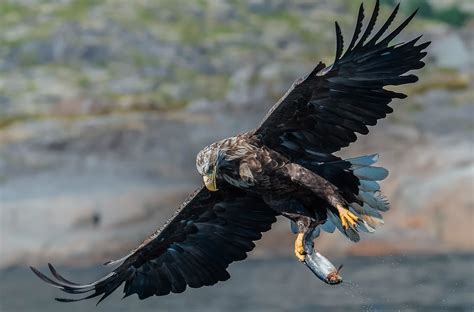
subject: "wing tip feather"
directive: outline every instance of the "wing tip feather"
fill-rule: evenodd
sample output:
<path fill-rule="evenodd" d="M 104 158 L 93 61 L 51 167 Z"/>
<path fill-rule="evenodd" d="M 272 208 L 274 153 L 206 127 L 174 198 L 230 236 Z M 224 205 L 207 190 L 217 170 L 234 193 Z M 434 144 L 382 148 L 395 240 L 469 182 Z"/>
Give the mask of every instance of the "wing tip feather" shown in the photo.
<path fill-rule="evenodd" d="M 334 63 L 336 63 L 340 58 L 342 54 L 344 46 L 344 41 L 341 28 L 340 27 L 337 21 L 335 21 L 336 40 L 336 53 Z"/>
<path fill-rule="evenodd" d="M 356 47 L 360 47 L 364 45 L 364 43 L 366 40 L 370 35 L 376 23 L 379 12 L 379 7 L 380 3 L 379 0 L 376 0 L 376 2 L 370 19 L 369 23 L 366 28 L 366 29 L 363 34 Z"/>
<path fill-rule="evenodd" d="M 400 1 L 395 7 L 388 19 L 385 22 L 379 30 L 371 39 L 368 43 L 367 45 L 373 45 L 377 44 L 377 40 L 382 36 L 391 24 L 397 15 L 399 10 L 400 5 Z"/>
<path fill-rule="evenodd" d="M 360 33 L 361 33 L 363 22 L 365 17 L 364 14 L 364 10 L 363 1 L 360 5 L 357 18 L 356 25 L 351 41 L 345 53 L 346 54 L 350 53 L 356 43 Z"/>

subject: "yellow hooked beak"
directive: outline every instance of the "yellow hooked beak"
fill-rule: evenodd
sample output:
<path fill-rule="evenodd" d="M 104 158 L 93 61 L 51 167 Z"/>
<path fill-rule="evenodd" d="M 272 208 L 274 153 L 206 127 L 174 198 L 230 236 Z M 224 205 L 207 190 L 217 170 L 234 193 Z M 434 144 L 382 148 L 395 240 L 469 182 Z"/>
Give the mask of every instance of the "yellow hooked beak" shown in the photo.
<path fill-rule="evenodd" d="M 217 189 L 216 180 L 216 168 L 214 168 L 211 174 L 203 176 L 203 180 L 206 187 L 209 191 L 213 192 L 219 190 Z"/>

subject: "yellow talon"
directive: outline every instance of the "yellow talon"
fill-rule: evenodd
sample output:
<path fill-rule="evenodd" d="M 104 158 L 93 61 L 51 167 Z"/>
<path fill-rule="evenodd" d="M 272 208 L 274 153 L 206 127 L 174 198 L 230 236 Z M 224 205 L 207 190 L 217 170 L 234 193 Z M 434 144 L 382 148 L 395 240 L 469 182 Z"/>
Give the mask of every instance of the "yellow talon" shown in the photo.
<path fill-rule="evenodd" d="M 305 260 L 305 256 L 306 252 L 305 252 L 303 243 L 304 233 L 298 233 L 297 237 L 295 241 L 295 246 L 294 250 L 295 254 L 299 261 L 304 262 Z"/>
<path fill-rule="evenodd" d="M 341 205 L 337 205 L 336 207 L 338 211 L 342 226 L 345 229 L 351 228 L 355 228 L 357 223 L 360 219 L 353 213 L 346 208 Z"/>

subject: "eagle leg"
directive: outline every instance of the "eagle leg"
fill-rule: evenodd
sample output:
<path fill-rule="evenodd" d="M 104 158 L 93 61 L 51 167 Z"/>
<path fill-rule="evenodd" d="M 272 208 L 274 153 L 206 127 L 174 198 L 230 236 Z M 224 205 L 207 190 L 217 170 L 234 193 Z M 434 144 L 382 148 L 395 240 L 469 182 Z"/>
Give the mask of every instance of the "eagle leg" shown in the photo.
<path fill-rule="evenodd" d="M 298 259 L 299 261 L 304 262 L 306 253 L 304 246 L 304 233 L 298 233 L 295 241 L 294 248 L 295 255 Z"/>
<path fill-rule="evenodd" d="M 342 226 L 344 229 L 355 228 L 356 228 L 356 226 L 359 221 L 359 217 L 358 217 L 353 213 L 349 210 L 343 206 L 339 204 L 336 205 L 336 206 Z"/>

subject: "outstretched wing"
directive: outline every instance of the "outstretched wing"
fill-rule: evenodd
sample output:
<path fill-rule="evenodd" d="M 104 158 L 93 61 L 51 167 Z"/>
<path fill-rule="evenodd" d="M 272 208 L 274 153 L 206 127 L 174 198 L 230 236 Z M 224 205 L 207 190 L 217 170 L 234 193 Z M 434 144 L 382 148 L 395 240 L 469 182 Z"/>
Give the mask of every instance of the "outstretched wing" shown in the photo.
<path fill-rule="evenodd" d="M 414 75 L 405 75 L 408 71 L 422 68 L 425 64 L 421 60 L 427 53 L 423 51 L 430 43 L 416 44 L 420 37 L 405 43 L 393 45 L 388 45 L 406 26 L 412 19 L 417 11 L 411 15 L 397 28 L 386 36 L 384 34 L 396 16 L 399 7 L 398 5 L 385 23 L 371 39 L 367 40 L 374 29 L 379 9 L 378 0 L 366 29 L 360 37 L 364 15 L 363 5 L 360 6 L 355 32 L 346 51 L 343 55 L 343 37 L 336 21 L 336 32 L 337 46 L 334 64 L 328 67 L 321 63 L 305 78 L 295 82 L 282 99 L 272 107 L 256 132 L 265 144 L 294 160 L 309 154 L 324 161 L 328 154 L 335 152 L 355 141 L 356 133 L 368 134 L 368 126 L 373 126 L 393 110 L 387 105 L 395 98 L 406 98 L 405 94 L 394 92 L 383 88 L 388 85 L 399 85 L 416 82 L 418 78 Z"/>
<path fill-rule="evenodd" d="M 121 265 L 103 278 L 90 284 L 81 285 L 69 281 L 57 273 L 53 266 L 49 265 L 50 270 L 55 279 L 51 279 L 34 268 L 31 268 L 36 275 L 49 284 L 71 294 L 87 294 L 87 296 L 76 299 L 56 299 L 65 302 L 76 301 L 101 296 L 99 303 L 125 282 L 124 297 L 137 293 L 140 300 L 155 295 L 165 295 L 171 292 L 178 293 L 183 292 L 187 286 L 194 288 L 211 285 L 227 280 L 230 276 L 226 269 L 231 262 L 246 259 L 246 253 L 255 247 L 253 242 L 261 238 L 261 233 L 267 231 L 276 220 L 276 213 L 271 209 L 258 197 L 253 196 L 234 188 L 223 189 L 217 192 L 210 192 L 202 187 L 192 194 L 189 198 L 166 224 L 127 256 Z"/>

